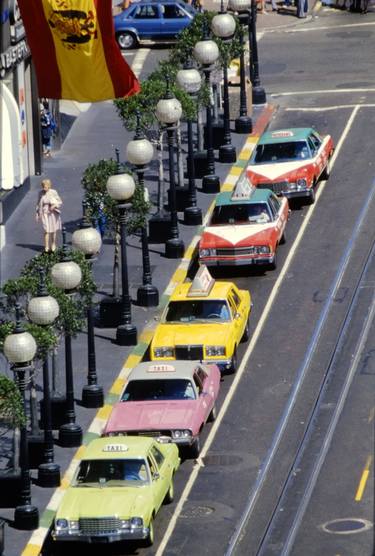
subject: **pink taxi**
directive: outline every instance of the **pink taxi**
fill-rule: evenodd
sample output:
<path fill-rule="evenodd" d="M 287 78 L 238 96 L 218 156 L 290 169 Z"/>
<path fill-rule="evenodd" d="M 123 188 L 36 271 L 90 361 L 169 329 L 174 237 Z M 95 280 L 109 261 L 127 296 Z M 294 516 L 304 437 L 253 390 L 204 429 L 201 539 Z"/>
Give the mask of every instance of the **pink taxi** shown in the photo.
<path fill-rule="evenodd" d="M 180 446 L 188 448 L 191 456 L 195 458 L 200 454 L 200 440 L 199 435 L 206 422 L 216 420 L 216 402 L 220 386 L 220 370 L 215 364 L 206 365 L 196 361 L 180 361 L 169 362 L 142 362 L 132 370 L 119 402 L 114 406 L 105 428 L 103 435 L 109 436 L 120 435 L 132 435 L 158 437 L 165 437 Z"/>

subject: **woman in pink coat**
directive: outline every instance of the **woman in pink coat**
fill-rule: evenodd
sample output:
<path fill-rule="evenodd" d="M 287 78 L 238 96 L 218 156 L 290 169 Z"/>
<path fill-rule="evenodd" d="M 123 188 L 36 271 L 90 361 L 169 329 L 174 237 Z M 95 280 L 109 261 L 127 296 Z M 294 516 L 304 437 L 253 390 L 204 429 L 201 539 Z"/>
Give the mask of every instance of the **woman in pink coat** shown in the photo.
<path fill-rule="evenodd" d="M 52 182 L 48 178 L 41 181 L 42 192 L 40 192 L 38 202 L 36 208 L 36 222 L 40 221 L 42 224 L 44 232 L 44 252 L 56 251 L 56 234 L 58 230 L 61 230 L 61 215 L 60 210 L 62 205 L 62 201 L 59 195 L 55 189 L 52 189 Z"/>

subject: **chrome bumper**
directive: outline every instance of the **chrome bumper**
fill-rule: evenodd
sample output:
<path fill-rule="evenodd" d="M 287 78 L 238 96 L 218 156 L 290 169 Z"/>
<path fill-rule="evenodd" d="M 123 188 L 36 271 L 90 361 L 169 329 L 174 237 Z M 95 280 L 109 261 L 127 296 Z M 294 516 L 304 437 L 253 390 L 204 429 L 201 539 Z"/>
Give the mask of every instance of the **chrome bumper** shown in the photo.
<path fill-rule="evenodd" d="M 254 258 L 234 258 L 236 257 L 231 258 L 219 259 L 218 258 L 212 259 L 200 258 L 200 263 L 209 266 L 236 266 L 259 265 L 263 265 L 272 264 L 274 260 L 274 256 L 270 257 Z"/>
<path fill-rule="evenodd" d="M 82 533 L 79 531 L 74 531 L 52 530 L 52 538 L 56 541 L 67 541 L 91 543 L 110 543 L 125 540 L 141 540 L 147 538 L 149 534 L 149 528 L 143 528 L 139 527 L 125 530 L 119 530 L 109 533 L 109 532 L 96 535 Z"/>

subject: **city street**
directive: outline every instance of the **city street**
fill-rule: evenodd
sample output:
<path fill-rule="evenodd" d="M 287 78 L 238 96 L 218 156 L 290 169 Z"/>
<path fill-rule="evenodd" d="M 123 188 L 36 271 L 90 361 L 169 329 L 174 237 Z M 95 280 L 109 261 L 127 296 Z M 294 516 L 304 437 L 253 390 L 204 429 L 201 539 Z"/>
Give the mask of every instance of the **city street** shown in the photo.
<path fill-rule="evenodd" d="M 48 535 L 41 554 L 45 555 L 83 554 L 112 556 L 130 554 L 183 555 L 310 556 L 321 555 L 370 556 L 374 554 L 374 433 L 375 350 L 374 331 L 375 259 L 374 255 L 375 177 L 374 164 L 375 80 L 374 72 L 375 12 L 374 7 L 365 16 L 323 7 L 303 23 L 294 18 L 269 14 L 270 21 L 259 25 L 260 76 L 270 104 L 278 105 L 269 128 L 313 127 L 322 134 L 331 133 L 335 146 L 331 177 L 318 185 L 315 205 L 290 204 L 292 210 L 286 233 L 286 243 L 279 248 L 277 270 L 269 271 L 229 268 L 211 273 L 218 279 L 233 280 L 239 288 L 250 290 L 254 306 L 250 317 L 251 332 L 250 341 L 241 345 L 237 373 L 223 376 L 216 422 L 207 425 L 202 434 L 202 452 L 197 460 L 185 459 L 175 477 L 175 501 L 161 509 L 155 521 L 155 545 L 148 549 L 132 545 L 56 545 Z M 124 131 L 109 102 L 103 109 L 94 106 L 79 116 L 70 133 L 74 141 L 44 168 L 52 175 L 67 200 L 72 181 L 76 187 L 70 199 L 69 227 L 73 230 L 80 216 L 82 160 L 93 161 L 113 155 L 113 148 L 132 136 Z M 107 392 L 131 350 L 112 345 L 113 330 L 96 330 L 99 367 L 103 370 L 101 379 Z M 147 47 L 125 55 L 144 78 L 167 53 L 167 49 Z M 162 246 L 155 245 L 152 252 L 153 282 L 164 292 L 178 263 L 161 257 Z M 7 278 L 14 275 L 36 248 L 21 239 L 23 223 L 12 238 L 20 257 L 8 253 Z M 110 290 L 112 246 L 105 245 L 95 270 L 100 292 Z M 19 556 L 28 539 L 27 533 L 7 529 L 5 556 Z M 132 237 L 129 241 L 132 292 L 134 298 L 141 261 L 137 240 Z M 157 314 L 135 308 L 134 315 L 139 331 Z M 56 458 L 65 470 L 75 450 L 56 448 Z M 83 369 L 85 335 L 79 336 L 73 357 Z M 79 419 L 86 431 L 96 411 L 78 408 Z M 100 132 L 109 121 L 114 132 L 110 144 L 100 143 Z M 181 226 L 181 233 L 187 248 L 197 230 Z M 39 488 L 37 495 L 41 509 L 46 507 L 51 493 Z M 199 204 L 206 212 L 214 196 L 199 193 Z M 246 138 L 232 134 L 239 152 Z M 218 165 L 223 182 L 230 166 Z M 97 134 L 95 146 L 92 141 L 93 128 Z M 82 150 L 76 150 L 81 139 Z"/>

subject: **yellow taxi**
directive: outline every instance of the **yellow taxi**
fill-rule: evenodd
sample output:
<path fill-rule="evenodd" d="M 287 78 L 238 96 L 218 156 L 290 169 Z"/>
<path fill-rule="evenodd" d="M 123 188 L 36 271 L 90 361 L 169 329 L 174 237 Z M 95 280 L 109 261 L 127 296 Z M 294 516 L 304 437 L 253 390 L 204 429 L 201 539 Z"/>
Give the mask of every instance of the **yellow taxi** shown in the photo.
<path fill-rule="evenodd" d="M 237 365 L 237 348 L 240 342 L 249 340 L 249 316 L 252 304 L 250 295 L 248 291 L 238 289 L 236 285 L 231 282 L 214 280 L 206 267 L 202 265 L 191 283 L 181 283 L 174 291 L 157 327 L 150 346 L 150 360 L 199 360 L 205 364 L 213 363 L 217 364 L 221 370 L 235 372 Z"/>

